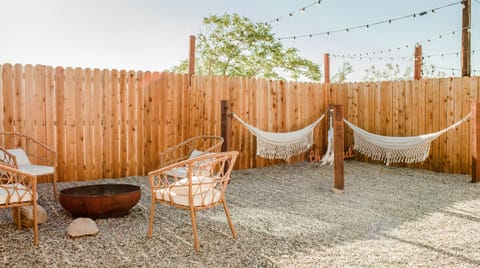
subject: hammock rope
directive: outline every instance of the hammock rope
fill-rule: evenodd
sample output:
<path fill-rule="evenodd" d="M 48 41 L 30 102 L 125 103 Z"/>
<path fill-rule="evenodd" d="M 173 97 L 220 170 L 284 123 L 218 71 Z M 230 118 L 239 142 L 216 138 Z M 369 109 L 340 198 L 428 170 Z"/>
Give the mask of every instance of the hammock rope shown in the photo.
<path fill-rule="evenodd" d="M 318 119 L 304 128 L 299 130 L 288 132 L 269 132 L 261 130 L 247 123 L 236 114 L 232 113 L 234 118 L 244 125 L 252 134 L 257 137 L 257 155 L 269 159 L 282 159 L 286 160 L 292 156 L 302 153 L 309 149 L 313 144 L 313 130 L 321 120 L 325 117 L 326 112 Z"/>
<path fill-rule="evenodd" d="M 399 137 L 378 135 L 367 131 L 357 126 L 345 119 L 342 120 L 354 131 L 354 149 L 374 160 L 378 160 L 383 161 L 387 166 L 391 163 L 415 163 L 424 161 L 429 155 L 429 153 L 431 142 L 446 132 L 457 127 L 469 119 L 471 113 L 450 126 L 437 132 L 417 136 Z"/>

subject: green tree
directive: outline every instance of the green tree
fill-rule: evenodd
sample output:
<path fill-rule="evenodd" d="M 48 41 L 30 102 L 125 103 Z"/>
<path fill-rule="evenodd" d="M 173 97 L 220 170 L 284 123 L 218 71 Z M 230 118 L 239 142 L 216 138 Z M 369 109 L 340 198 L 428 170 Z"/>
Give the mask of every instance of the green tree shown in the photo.
<path fill-rule="evenodd" d="M 261 77 L 269 79 L 307 79 L 319 82 L 321 75 L 320 66 L 299 56 L 297 48 L 286 48 L 271 32 L 271 26 L 264 23 L 253 23 L 247 17 L 242 17 L 237 14 L 225 14 L 222 16 L 212 15 L 203 19 L 203 32 L 197 35 L 195 73 L 203 75 L 238 76 L 251 77 Z M 187 72 L 189 63 L 185 59 L 180 65 L 172 68 L 173 72 Z"/>
<path fill-rule="evenodd" d="M 410 65 L 405 69 L 403 73 L 402 73 L 399 65 L 397 64 L 387 63 L 384 70 L 379 70 L 373 65 L 369 68 L 365 70 L 365 75 L 363 78 L 364 81 L 375 81 L 390 80 L 388 81 L 410 79 L 412 76 L 412 69 Z"/>
<path fill-rule="evenodd" d="M 424 68 L 422 68 L 422 77 L 429 78 L 442 78 L 447 77 L 447 76 L 446 72 L 439 70 L 432 64 L 424 64 Z M 453 73 L 452 76 L 454 76 Z"/>
<path fill-rule="evenodd" d="M 342 66 L 338 69 L 338 71 L 332 78 L 332 82 L 335 83 L 342 83 L 346 81 L 349 74 L 353 73 L 353 68 L 349 62 L 343 62 Z"/>

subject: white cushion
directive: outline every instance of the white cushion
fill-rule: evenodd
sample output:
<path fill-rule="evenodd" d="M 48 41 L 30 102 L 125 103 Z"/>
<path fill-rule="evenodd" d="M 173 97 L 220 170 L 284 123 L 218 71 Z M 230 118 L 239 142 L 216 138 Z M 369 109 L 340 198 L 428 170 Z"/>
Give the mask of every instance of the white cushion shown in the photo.
<path fill-rule="evenodd" d="M 32 192 L 28 190 L 26 186 L 16 183 L 18 184 L 0 184 L 0 204 L 6 204 L 8 196 L 10 195 L 9 205 L 10 204 L 12 203 L 27 202 L 32 200 Z"/>
<path fill-rule="evenodd" d="M 54 174 L 54 167 L 50 166 L 34 165 L 19 165 L 18 169 L 19 169 L 22 171 L 33 174 L 38 176 L 45 175 Z"/>
<path fill-rule="evenodd" d="M 170 191 L 170 187 L 165 189 L 156 190 L 156 198 L 161 200 L 170 201 L 170 196 L 173 202 L 180 205 L 189 206 L 189 195 L 179 195 L 174 190 Z M 202 194 L 194 195 L 193 198 L 193 206 L 203 206 L 218 202 L 220 196 L 220 192 L 212 188 L 211 190 Z"/>
<path fill-rule="evenodd" d="M 30 165 L 31 163 L 27 156 L 27 155 L 23 149 L 8 149 L 7 151 L 16 157 L 17 165 Z"/>
<path fill-rule="evenodd" d="M 198 195 L 204 192 L 211 190 L 212 188 L 213 179 L 209 177 L 197 176 L 192 176 L 192 194 L 194 195 Z M 176 193 L 178 195 L 187 195 L 188 197 L 189 191 L 188 182 L 188 178 L 185 178 L 178 181 L 173 184 L 172 191 Z"/>
<path fill-rule="evenodd" d="M 178 178 L 184 178 L 188 176 L 188 168 L 186 167 L 177 167 L 179 168 L 174 168 L 165 172 L 166 174 L 170 176 L 174 176 Z"/>
<path fill-rule="evenodd" d="M 205 154 L 205 152 L 194 149 L 191 153 L 188 159 L 190 159 L 195 158 L 202 155 L 203 154 Z"/>

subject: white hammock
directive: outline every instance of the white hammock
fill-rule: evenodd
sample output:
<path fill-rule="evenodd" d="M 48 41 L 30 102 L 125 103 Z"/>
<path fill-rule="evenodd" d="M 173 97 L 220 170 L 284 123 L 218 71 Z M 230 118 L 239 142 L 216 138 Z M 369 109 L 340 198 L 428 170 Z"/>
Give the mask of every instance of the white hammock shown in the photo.
<path fill-rule="evenodd" d="M 384 136 L 371 133 L 354 125 L 346 119 L 343 121 L 354 131 L 354 149 L 374 160 L 378 160 L 382 161 L 388 165 L 391 163 L 410 163 L 423 162 L 429 155 L 430 143 L 444 133 L 458 126 L 467 120 L 470 116 L 470 113 L 467 116 L 450 126 L 437 132 L 416 136 L 400 137 Z"/>
<path fill-rule="evenodd" d="M 287 159 L 294 155 L 302 153 L 309 149 L 313 143 L 313 130 L 318 123 L 324 118 L 325 114 L 311 124 L 304 128 L 296 131 L 288 132 L 269 132 L 263 131 L 253 126 L 248 124 L 233 112 L 233 116 L 249 130 L 253 135 L 257 137 L 257 155 L 269 159 Z"/>

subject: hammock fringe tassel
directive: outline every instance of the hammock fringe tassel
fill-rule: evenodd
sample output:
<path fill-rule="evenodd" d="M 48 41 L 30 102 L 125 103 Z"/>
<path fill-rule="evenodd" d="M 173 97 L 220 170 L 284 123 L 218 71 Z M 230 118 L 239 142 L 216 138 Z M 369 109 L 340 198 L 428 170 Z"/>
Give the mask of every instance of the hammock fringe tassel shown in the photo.
<path fill-rule="evenodd" d="M 322 119 L 324 118 L 325 114 L 311 124 L 304 128 L 299 130 L 288 132 L 269 132 L 261 130 L 253 126 L 248 124 L 237 115 L 234 112 L 232 116 L 245 126 L 253 135 L 257 137 L 257 155 L 269 159 L 280 159 L 287 160 L 292 156 L 297 155 L 306 151 L 313 145 L 313 130 Z"/>

